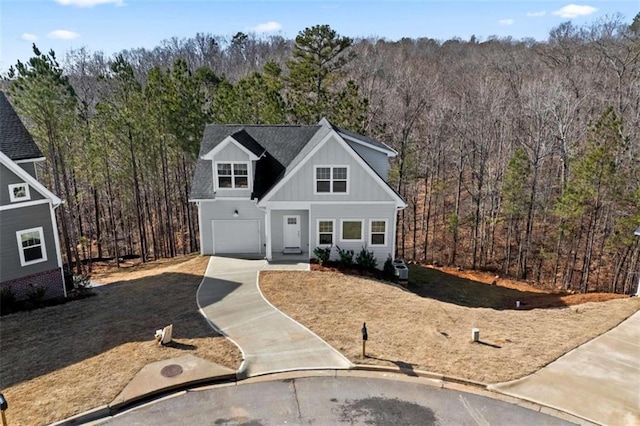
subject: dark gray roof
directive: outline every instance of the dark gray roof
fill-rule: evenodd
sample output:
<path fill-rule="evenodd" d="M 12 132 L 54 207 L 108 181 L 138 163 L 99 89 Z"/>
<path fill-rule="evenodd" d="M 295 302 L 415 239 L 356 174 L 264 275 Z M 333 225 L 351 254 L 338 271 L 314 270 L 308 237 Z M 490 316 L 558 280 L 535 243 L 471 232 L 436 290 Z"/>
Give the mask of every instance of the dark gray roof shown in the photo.
<path fill-rule="evenodd" d="M 333 129 L 343 137 L 346 135 L 386 151 L 395 152 L 388 146 L 373 139 L 341 129 L 323 119 L 319 125 L 224 125 L 210 124 L 206 126 L 203 137 L 200 150 L 200 158 L 197 163 L 191 187 L 190 200 L 214 199 L 212 161 L 201 158 L 230 136 L 261 159 L 256 164 L 252 198 L 260 198 L 265 194 L 287 173 L 303 160 L 324 137 Z M 385 181 L 386 185 L 401 199 L 403 198 Z"/>
<path fill-rule="evenodd" d="M 0 91 L 0 151 L 2 152 L 13 161 L 28 159 L 34 159 L 43 157 L 42 153 L 25 127 L 17 114 L 5 95 L 4 92 Z"/>
<path fill-rule="evenodd" d="M 259 198 L 276 182 L 296 156 L 309 141 L 322 125 L 226 125 L 208 124 L 205 129 L 200 150 L 200 157 L 208 153 L 229 136 L 231 136 L 245 147 L 258 156 L 264 154 L 263 158 L 257 163 L 253 197 Z M 190 194 L 190 199 L 211 199 L 216 198 L 213 190 L 213 177 L 211 161 L 200 159 L 196 166 Z"/>
<path fill-rule="evenodd" d="M 250 151 L 255 155 L 259 157 L 266 151 L 254 138 L 249 135 L 245 129 L 239 131 L 232 134 L 231 136 L 242 145 Z"/>
<path fill-rule="evenodd" d="M 391 152 L 396 152 L 387 145 L 372 138 L 358 134 L 359 133 L 352 132 L 338 127 L 332 124 L 333 129 L 342 136 L 346 136 L 357 139 L 380 149 Z"/>

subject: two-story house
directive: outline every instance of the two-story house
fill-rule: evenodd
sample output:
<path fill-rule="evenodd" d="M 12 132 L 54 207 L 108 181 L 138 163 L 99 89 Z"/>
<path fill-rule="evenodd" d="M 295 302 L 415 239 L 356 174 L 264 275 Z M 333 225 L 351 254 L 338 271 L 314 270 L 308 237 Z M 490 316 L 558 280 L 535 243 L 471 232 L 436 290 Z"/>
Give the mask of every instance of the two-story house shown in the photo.
<path fill-rule="evenodd" d="M 17 300 L 22 300 L 43 288 L 45 299 L 66 297 L 58 233 L 54 210 L 61 204 L 61 200 L 47 189 L 37 180 L 36 163 L 46 160 L 3 92 L 0 92 L 0 291 L 10 291 Z"/>
<path fill-rule="evenodd" d="M 394 257 L 397 211 L 406 207 L 406 203 L 387 182 L 389 158 L 398 154 L 384 143 L 341 129 L 322 119 L 318 125 L 208 125 L 205 130 L 191 189 L 190 200 L 198 205 L 201 249 L 201 254 L 261 254 L 270 261 L 276 253 L 304 253 L 312 258 L 315 247 L 335 247 L 332 256 L 336 257 L 335 246 L 357 252 L 363 247 L 374 252 L 380 268 L 389 254 Z"/>

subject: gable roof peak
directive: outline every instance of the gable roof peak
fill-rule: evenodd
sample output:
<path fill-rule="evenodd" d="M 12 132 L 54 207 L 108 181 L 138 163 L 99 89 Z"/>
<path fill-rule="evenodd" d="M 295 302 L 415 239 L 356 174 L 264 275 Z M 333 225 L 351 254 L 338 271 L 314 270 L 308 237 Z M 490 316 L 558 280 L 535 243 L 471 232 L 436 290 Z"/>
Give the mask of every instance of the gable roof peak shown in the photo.
<path fill-rule="evenodd" d="M 4 92 L 0 91 L 0 151 L 4 153 L 7 157 L 14 161 L 34 159 L 41 159 L 43 155 L 24 125 L 13 107 L 7 98 Z"/>

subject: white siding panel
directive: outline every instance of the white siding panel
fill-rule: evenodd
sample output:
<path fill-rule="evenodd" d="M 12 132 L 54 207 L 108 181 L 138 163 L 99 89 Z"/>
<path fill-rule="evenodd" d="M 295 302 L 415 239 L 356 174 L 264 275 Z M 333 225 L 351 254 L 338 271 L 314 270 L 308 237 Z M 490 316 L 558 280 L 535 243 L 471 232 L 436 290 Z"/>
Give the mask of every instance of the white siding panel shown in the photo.
<path fill-rule="evenodd" d="M 274 194 L 270 201 L 394 201 L 391 196 L 353 157 L 342 145 L 332 137 L 317 151 L 311 159 Z M 349 165 L 349 185 L 348 194 L 314 194 L 314 165 Z"/>
<path fill-rule="evenodd" d="M 233 143 L 228 143 L 225 147 L 216 154 L 213 161 L 249 161 L 249 155 Z"/>
<path fill-rule="evenodd" d="M 212 234 L 212 220 L 237 220 L 235 221 L 255 219 L 260 221 L 260 240 L 261 242 L 260 253 L 264 253 L 265 249 L 265 216 L 264 212 L 256 207 L 255 202 L 248 200 L 216 200 L 212 201 L 201 202 L 201 216 L 200 221 L 202 228 L 200 231 L 201 239 L 202 254 L 209 255 L 213 254 L 214 250 Z M 238 217 L 233 216 L 234 210 L 238 210 Z"/>
<path fill-rule="evenodd" d="M 352 249 L 357 254 L 364 246 L 368 251 L 373 251 L 378 263 L 378 268 L 382 268 L 389 253 L 394 257 L 395 250 L 393 246 L 396 218 L 396 208 L 394 204 L 360 204 L 356 205 L 336 204 L 311 205 L 309 225 L 311 229 L 310 234 L 310 252 L 313 253 L 314 248 L 318 246 L 317 235 L 317 219 L 335 219 L 334 233 L 335 237 L 332 253 L 332 259 L 337 259 L 337 251 L 335 247 L 337 244 L 342 249 Z M 356 219 L 363 220 L 363 242 L 341 242 L 341 219 Z M 369 242 L 369 232 L 370 220 L 387 219 L 386 242 L 385 246 L 370 247 Z"/>

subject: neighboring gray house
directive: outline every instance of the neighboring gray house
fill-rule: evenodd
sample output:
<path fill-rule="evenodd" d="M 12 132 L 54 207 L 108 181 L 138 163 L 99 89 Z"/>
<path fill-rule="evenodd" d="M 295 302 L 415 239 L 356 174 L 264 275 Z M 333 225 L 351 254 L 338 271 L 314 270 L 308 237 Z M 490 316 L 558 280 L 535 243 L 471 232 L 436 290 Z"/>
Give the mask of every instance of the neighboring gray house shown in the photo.
<path fill-rule="evenodd" d="M 398 154 L 384 143 L 339 128 L 322 119 L 318 125 L 208 125 L 205 130 L 189 199 L 198 204 L 201 254 L 261 254 L 270 261 L 277 254 L 301 253 L 313 257 L 313 248 L 334 246 L 332 257 L 336 256 L 335 245 L 358 252 L 363 246 L 374 252 L 380 268 L 389 254 L 394 257 L 397 211 L 406 207 L 406 203 L 387 182 L 389 158 Z"/>
<path fill-rule="evenodd" d="M 62 201 L 41 184 L 37 179 L 35 163 L 45 159 L 3 92 L 0 93 L 0 289 L 11 291 L 18 301 L 24 299 L 33 291 L 39 288 L 46 289 L 44 298 L 66 297 L 58 234 L 54 210 Z"/>

